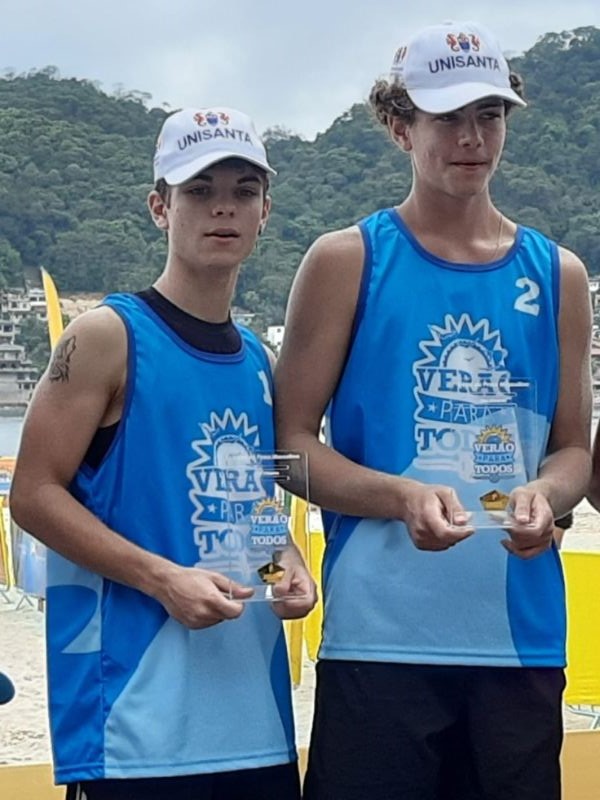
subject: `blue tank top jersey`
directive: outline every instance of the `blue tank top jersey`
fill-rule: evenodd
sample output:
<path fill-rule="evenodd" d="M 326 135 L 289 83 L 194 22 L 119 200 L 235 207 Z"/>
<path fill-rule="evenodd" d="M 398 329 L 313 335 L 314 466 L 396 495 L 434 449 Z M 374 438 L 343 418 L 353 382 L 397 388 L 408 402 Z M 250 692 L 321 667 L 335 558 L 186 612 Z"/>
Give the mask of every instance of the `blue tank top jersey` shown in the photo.
<path fill-rule="evenodd" d="M 462 265 L 445 261 L 424 250 L 393 208 L 370 215 L 359 224 L 365 247 L 365 261 L 351 345 L 342 375 L 328 411 L 328 434 L 331 445 L 351 460 L 377 470 L 433 484 L 453 485 L 467 510 L 478 510 L 483 496 L 501 486 L 504 494 L 535 476 L 546 449 L 557 398 L 559 374 L 558 310 L 559 298 L 559 263 L 557 246 L 535 230 L 519 227 L 514 244 L 504 257 L 486 265 Z M 325 623 L 320 658 L 433 664 L 562 666 L 565 658 L 565 610 L 563 578 L 555 548 L 529 561 L 509 555 L 499 543 L 507 534 L 498 528 L 480 529 L 469 539 L 444 552 L 423 552 L 414 546 L 402 521 L 326 514 L 327 544 L 324 565 Z"/>
<path fill-rule="evenodd" d="M 48 556 L 47 628 L 50 710 L 56 782 L 63 783 L 93 779 L 168 776 L 227 771 L 288 763 L 296 758 L 287 654 L 282 626 L 267 603 L 249 603 L 240 618 L 202 630 L 191 631 L 174 620 L 157 601 L 131 588 L 106 580 L 53 553 Z M 243 345 L 238 354 L 218 356 L 201 352 L 184 343 L 142 300 L 131 295 L 111 295 L 103 301 L 123 319 L 128 335 L 128 369 L 125 408 L 115 438 L 97 471 L 83 465 L 72 482 L 71 493 L 110 527 L 142 547 L 182 565 L 218 570 L 231 563 L 219 536 L 227 529 L 226 490 L 207 473 L 206 466 L 219 463 L 218 448 L 239 452 L 274 448 L 270 365 L 262 345 L 251 332 L 241 329 Z"/>

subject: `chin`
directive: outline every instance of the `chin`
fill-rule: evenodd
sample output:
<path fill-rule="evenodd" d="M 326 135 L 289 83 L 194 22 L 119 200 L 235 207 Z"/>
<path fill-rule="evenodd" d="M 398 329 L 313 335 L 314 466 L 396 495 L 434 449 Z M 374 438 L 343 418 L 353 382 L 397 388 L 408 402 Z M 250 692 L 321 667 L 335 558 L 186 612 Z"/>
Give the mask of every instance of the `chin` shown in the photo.
<path fill-rule="evenodd" d="M 483 181 L 479 181 L 464 185 L 464 183 L 460 186 L 455 186 L 451 192 L 455 196 L 458 198 L 468 198 L 477 196 L 487 194 L 489 189 L 489 181 Z"/>

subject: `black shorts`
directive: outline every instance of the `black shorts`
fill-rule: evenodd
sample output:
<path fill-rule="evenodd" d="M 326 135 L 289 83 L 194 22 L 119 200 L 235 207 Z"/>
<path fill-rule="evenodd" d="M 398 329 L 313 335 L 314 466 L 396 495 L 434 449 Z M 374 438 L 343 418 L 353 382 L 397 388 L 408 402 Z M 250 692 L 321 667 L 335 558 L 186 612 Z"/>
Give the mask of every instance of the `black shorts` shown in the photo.
<path fill-rule="evenodd" d="M 72 784 L 67 787 L 66 800 L 301 800 L 300 783 L 297 762 L 289 764 L 260 768 L 211 774 L 160 778 L 134 779 L 109 779 Z"/>
<path fill-rule="evenodd" d="M 555 800 L 561 797 L 559 756 L 562 743 L 562 694 L 565 682 L 562 668 L 513 668 L 409 665 L 348 661 L 322 661 L 318 664 L 315 713 L 304 792 L 304 800 Z"/>

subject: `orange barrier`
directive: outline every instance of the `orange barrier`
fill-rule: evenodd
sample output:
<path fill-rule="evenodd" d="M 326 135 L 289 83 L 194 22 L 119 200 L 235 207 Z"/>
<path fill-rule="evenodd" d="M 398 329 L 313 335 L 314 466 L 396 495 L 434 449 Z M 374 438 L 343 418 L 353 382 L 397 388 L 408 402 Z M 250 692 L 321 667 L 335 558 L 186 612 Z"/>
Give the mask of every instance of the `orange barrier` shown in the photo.
<path fill-rule="evenodd" d="M 57 800 L 65 797 L 65 788 L 54 786 L 51 766 L 47 764 L 16 765 L 0 766 L 0 797 L 4 800 Z"/>
<path fill-rule="evenodd" d="M 600 796 L 600 731 L 571 731 L 566 734 L 562 755 L 563 789 L 563 800 L 598 800 Z M 0 766 L 0 799 L 5 800 L 57 800 L 64 797 L 65 792 L 64 787 L 53 787 L 51 768 L 49 764 L 33 764 L 24 766 Z M 301 773 L 304 774 L 307 756 L 306 748 L 299 748 L 299 762 Z"/>
<path fill-rule="evenodd" d="M 600 731 L 569 731 L 565 737 L 561 759 L 562 767 L 562 778 L 563 800 L 598 800 L 600 796 Z"/>

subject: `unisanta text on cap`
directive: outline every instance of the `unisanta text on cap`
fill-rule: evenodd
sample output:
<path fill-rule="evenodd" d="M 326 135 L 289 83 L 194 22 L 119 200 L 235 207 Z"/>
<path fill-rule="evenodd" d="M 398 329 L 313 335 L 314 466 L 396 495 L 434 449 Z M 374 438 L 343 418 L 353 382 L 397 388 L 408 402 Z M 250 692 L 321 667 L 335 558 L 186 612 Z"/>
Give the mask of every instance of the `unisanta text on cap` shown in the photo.
<path fill-rule="evenodd" d="M 165 120 L 157 141 L 154 163 L 154 182 L 162 178 L 170 185 L 179 185 L 216 163 L 228 158 L 238 158 L 249 162 L 270 173 L 275 174 L 268 162 L 265 148 L 250 118 L 245 114 L 235 109 L 220 107 L 202 109 L 183 109 L 171 115 Z"/>
<path fill-rule="evenodd" d="M 430 113 L 443 113 L 455 110 L 470 103 L 489 96 L 499 97 L 519 106 L 527 105 L 510 87 L 509 68 L 496 39 L 485 27 L 473 22 L 449 22 L 419 30 L 407 43 L 396 51 L 390 73 L 392 80 L 400 82 L 417 108 Z"/>

